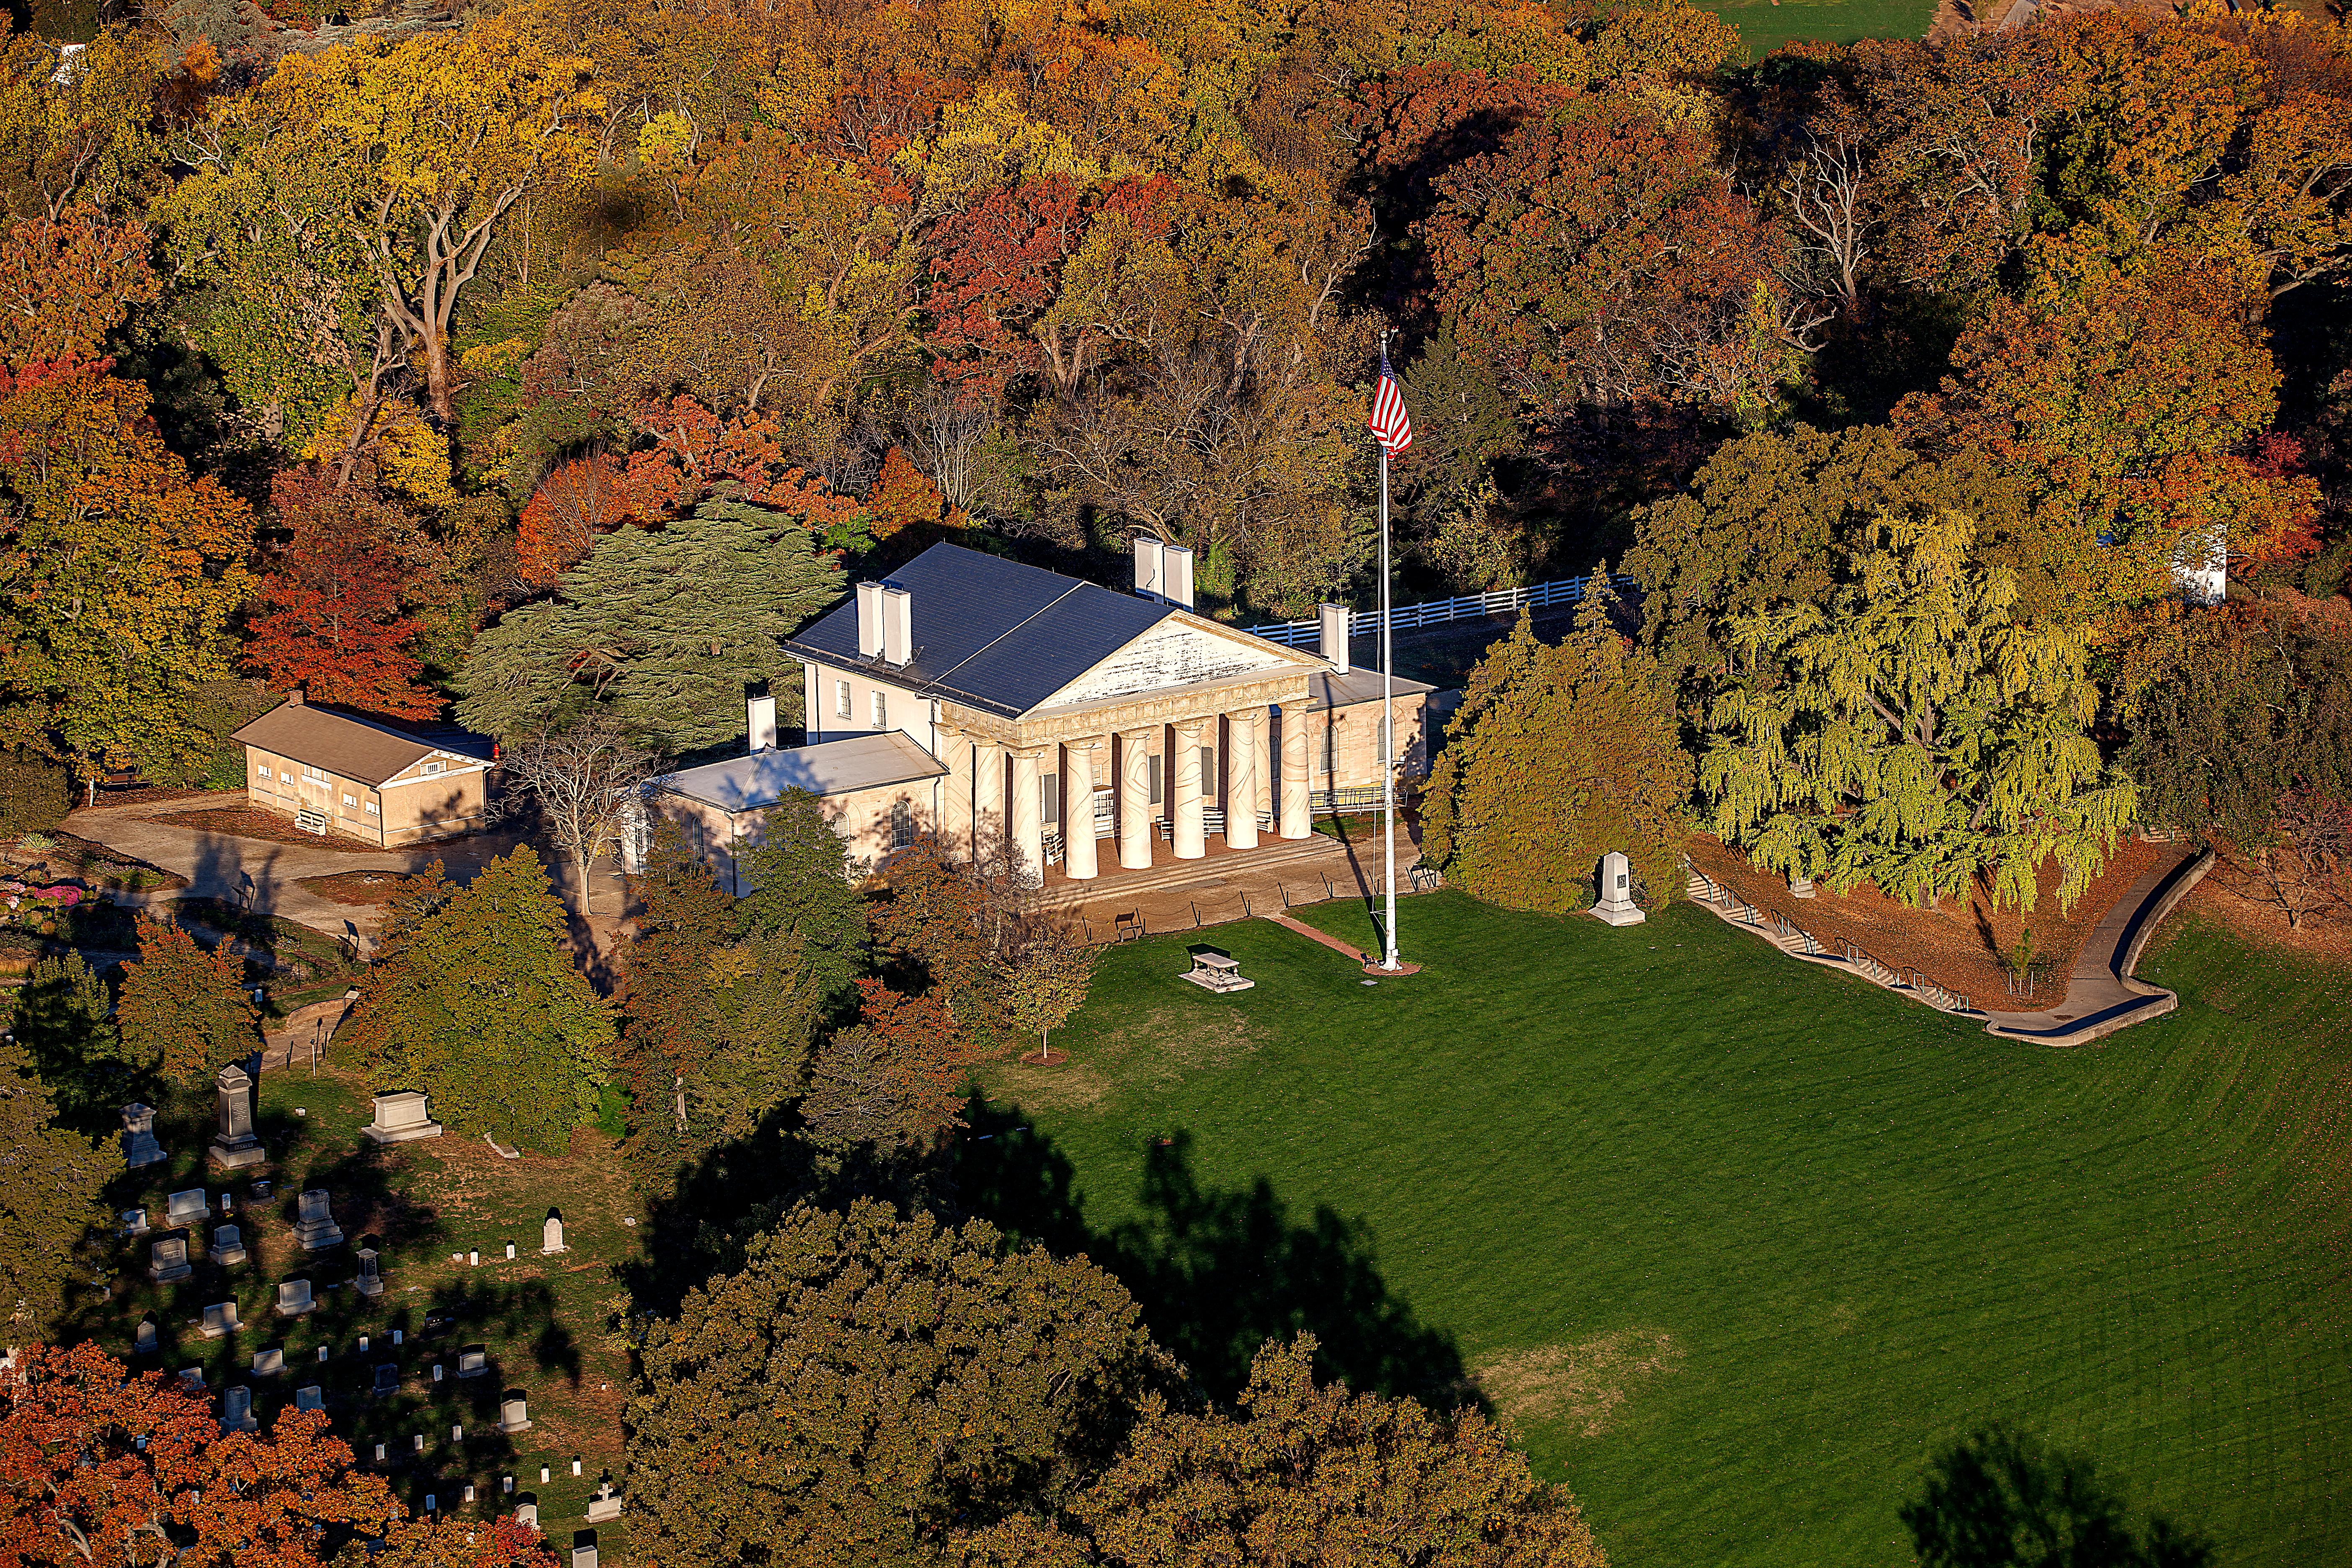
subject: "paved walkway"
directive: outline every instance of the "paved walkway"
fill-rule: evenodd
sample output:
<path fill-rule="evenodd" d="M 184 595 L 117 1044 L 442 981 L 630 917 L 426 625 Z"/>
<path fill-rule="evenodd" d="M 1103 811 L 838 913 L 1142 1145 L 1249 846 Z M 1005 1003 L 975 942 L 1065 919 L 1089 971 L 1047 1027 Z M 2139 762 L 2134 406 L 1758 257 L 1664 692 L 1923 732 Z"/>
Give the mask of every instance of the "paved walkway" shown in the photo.
<path fill-rule="evenodd" d="M 2212 863 L 2212 853 L 2193 854 L 2185 848 L 2137 879 L 2086 937 L 2062 1003 L 2040 1013 L 1988 1013 L 1987 1033 L 2062 1047 L 2088 1043 L 2126 1026 L 2171 1012 L 2178 1005 L 2177 994 L 2134 979 L 2133 971 L 2155 927 L 2204 875 Z"/>

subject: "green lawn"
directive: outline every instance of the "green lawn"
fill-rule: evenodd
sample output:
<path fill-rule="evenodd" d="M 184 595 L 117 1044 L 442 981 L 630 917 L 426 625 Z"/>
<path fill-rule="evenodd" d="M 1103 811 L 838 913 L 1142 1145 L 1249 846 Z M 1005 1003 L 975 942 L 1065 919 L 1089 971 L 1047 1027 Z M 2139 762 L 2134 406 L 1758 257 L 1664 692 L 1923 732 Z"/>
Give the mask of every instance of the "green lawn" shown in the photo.
<path fill-rule="evenodd" d="M 1935 0 L 1783 0 L 1777 5 L 1770 0 L 1700 0 L 1701 5 L 1738 27 L 1751 57 L 1758 59 L 1788 42 L 1813 40 L 1845 43 L 1867 37 L 1922 38 L 1935 16 Z"/>
<path fill-rule="evenodd" d="M 1181 984 L 1182 938 L 1110 949 L 1060 1070 L 994 1066 L 962 1162 L 963 1190 L 1021 1232 L 1085 1247 L 1130 1279 L 1157 1331 L 1213 1382 L 1230 1384 L 1251 1342 L 1269 1329 L 1316 1328 L 1357 1382 L 1431 1390 L 1465 1373 L 1518 1425 L 1539 1469 L 1574 1485 L 1618 1567 L 1909 1563 L 1898 1507 L 1916 1494 L 1928 1455 L 1996 1418 L 2091 1460 L 2128 1498 L 2214 1540 L 2231 1568 L 2319 1562 L 2352 1530 L 2352 1362 L 2347 1362 L 2344 1093 L 2352 973 L 2247 951 L 2202 928 L 2171 940 L 2147 971 L 2186 994 L 2180 1013 L 2074 1053 L 2009 1042 L 1774 952 L 1684 904 L 1633 930 L 1499 912 L 1444 892 L 1405 903 L 1405 950 L 1426 972 L 1369 988 L 1339 956 L 1262 921 L 1208 932 L 1259 984 L 1229 999 Z M 1361 910 L 1332 904 L 1318 923 L 1369 943 Z"/>

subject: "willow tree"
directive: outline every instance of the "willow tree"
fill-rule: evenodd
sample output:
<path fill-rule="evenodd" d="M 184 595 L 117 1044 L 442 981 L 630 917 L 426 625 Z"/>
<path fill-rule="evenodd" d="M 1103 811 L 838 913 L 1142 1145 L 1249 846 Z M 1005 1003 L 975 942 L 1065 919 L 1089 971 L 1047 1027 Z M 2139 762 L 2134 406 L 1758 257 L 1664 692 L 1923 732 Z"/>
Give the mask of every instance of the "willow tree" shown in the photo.
<path fill-rule="evenodd" d="M 1730 616 L 1721 632 L 1736 660 L 1733 679 L 1712 704 L 1711 738 L 1699 774 L 1714 832 L 1764 868 L 1845 891 L 1865 880 L 1909 904 L 1929 903 L 1986 879 L 1997 904 L 2035 905 L 2040 868 L 2056 857 L 2061 906 L 2069 906 L 2104 866 L 2137 812 L 2136 786 L 2105 763 L 2086 729 L 2096 707 L 2083 626 L 2020 617 L 2014 574 L 1972 559 L 1973 519 L 1947 510 L 1927 518 L 1885 516 L 1849 563 L 1849 582 L 1821 601 Z"/>

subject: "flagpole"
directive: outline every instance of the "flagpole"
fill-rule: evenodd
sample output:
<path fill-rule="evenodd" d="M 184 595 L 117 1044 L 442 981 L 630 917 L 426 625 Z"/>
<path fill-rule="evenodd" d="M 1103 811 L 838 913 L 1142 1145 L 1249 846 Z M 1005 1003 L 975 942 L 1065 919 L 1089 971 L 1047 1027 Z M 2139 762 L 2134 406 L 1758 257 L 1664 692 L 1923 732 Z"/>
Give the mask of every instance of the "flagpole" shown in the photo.
<path fill-rule="evenodd" d="M 1381 655 L 1383 681 L 1382 766 L 1386 894 L 1383 930 L 1384 953 L 1381 968 L 1392 972 L 1398 969 L 1393 703 L 1390 543 L 1389 451 L 1385 440 L 1381 445 Z M 1381 337 L 1383 372 L 1387 369 L 1386 342 L 1388 332 L 1384 330 Z"/>

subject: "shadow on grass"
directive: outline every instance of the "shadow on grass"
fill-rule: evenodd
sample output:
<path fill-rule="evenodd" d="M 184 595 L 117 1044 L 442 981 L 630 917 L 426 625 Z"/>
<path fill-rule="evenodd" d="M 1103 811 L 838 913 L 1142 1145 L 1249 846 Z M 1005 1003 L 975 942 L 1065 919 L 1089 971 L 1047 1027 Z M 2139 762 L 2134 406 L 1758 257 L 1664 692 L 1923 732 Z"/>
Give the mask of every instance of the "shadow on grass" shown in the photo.
<path fill-rule="evenodd" d="M 991 1104 L 975 1092 L 966 1109 L 971 1133 L 960 1147 L 954 1168 L 959 1205 L 1021 1240 L 1039 1242 L 1059 1255 L 1083 1254 L 1126 1283 L 1159 1342 L 1182 1360 L 1212 1397 L 1230 1400 L 1245 1380 L 1251 1358 L 1264 1342 L 1311 1331 L 1318 1339 L 1318 1370 L 1360 1390 L 1414 1396 L 1440 1410 L 1485 1403 L 1469 1379 L 1453 1336 L 1423 1324 L 1381 1277 L 1368 1228 L 1325 1205 L 1298 1217 L 1263 1177 L 1244 1189 L 1219 1191 L 1204 1186 L 1192 1167 L 1192 1138 L 1181 1131 L 1147 1148 L 1139 1197 L 1143 1217 L 1097 1231 L 1086 1223 L 1069 1161 L 1012 1105 Z"/>
<path fill-rule="evenodd" d="M 1936 1457 L 1920 1499 L 1899 1510 L 1922 1568 L 2209 1568 L 2214 1557 L 2208 1544 L 2162 1515 L 2150 1514 L 2145 1535 L 2136 1530 L 2122 1501 L 2097 1476 L 2086 1458 L 2051 1449 L 2028 1435 L 1998 1426 L 1977 1432 Z"/>

